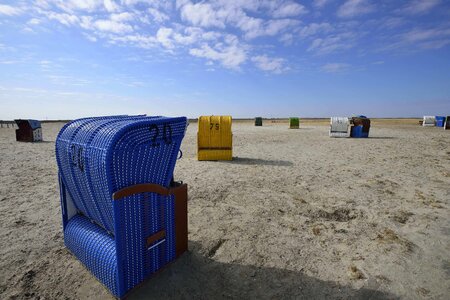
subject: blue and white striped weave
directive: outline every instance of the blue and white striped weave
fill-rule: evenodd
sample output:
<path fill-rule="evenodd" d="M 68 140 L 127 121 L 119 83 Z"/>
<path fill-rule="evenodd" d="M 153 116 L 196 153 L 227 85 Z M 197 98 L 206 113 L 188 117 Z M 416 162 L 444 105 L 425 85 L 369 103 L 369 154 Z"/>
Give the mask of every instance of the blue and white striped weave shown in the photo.
<path fill-rule="evenodd" d="M 174 215 L 174 196 L 161 196 L 154 193 L 145 193 L 129 196 L 113 203 L 112 194 L 122 188 L 143 183 L 152 183 L 168 187 L 172 179 L 178 152 L 187 127 L 187 119 L 183 117 L 176 118 L 137 116 L 113 116 L 78 119 L 67 124 L 61 129 L 56 141 L 56 155 L 62 188 L 63 218 L 65 244 L 83 263 L 115 296 L 120 297 L 147 277 L 175 258 Z M 166 238 L 147 249 L 145 238 L 163 229 L 166 231 Z M 66 211 L 64 201 L 72 201 L 77 212 L 71 216 Z"/>

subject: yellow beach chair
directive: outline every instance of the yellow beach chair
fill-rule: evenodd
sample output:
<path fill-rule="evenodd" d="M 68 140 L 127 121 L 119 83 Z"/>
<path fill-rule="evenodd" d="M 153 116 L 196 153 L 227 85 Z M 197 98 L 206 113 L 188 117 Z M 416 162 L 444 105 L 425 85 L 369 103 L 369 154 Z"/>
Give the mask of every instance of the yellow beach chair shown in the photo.
<path fill-rule="evenodd" d="M 231 128 L 232 124 L 232 120 L 231 116 L 200 116 L 198 120 L 198 161 L 215 160 L 232 160 L 232 132 Z"/>

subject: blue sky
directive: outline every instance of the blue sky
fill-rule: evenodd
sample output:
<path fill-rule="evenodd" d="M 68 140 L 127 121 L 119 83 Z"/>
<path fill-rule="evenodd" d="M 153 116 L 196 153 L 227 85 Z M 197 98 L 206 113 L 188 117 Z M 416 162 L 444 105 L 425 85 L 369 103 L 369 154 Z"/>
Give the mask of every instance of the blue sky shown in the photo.
<path fill-rule="evenodd" d="M 116 114 L 181 115 L 191 117 L 206 114 L 230 114 L 236 117 L 285 117 L 289 116 L 322 117 L 362 114 L 374 117 L 400 117 L 450 114 L 450 0 L 316 0 L 306 1 L 278 0 L 149 1 L 129 0 L 68 0 L 0 1 L 0 119 L 24 118 L 53 119 L 68 119 L 86 116 Z"/>

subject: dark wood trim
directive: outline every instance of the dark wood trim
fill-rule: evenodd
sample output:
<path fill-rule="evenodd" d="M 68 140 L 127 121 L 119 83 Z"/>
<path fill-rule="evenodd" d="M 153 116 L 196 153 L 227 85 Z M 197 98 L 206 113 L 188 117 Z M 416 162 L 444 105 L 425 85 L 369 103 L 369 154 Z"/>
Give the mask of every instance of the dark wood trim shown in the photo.
<path fill-rule="evenodd" d="M 174 198 L 175 206 L 174 204 L 175 234 L 175 248 L 176 257 L 178 257 L 185 252 L 188 248 L 188 214 L 187 199 L 188 201 L 187 192 L 187 185 L 184 184 L 174 191 Z"/>
<path fill-rule="evenodd" d="M 187 189 L 187 184 L 178 184 L 170 188 L 166 188 L 160 185 L 156 184 L 147 183 L 145 184 L 139 184 L 127 187 L 115 192 L 112 196 L 114 200 L 118 200 L 122 198 L 136 194 L 149 192 L 152 193 L 156 193 L 160 195 L 166 196 L 174 194 L 175 195 L 177 194 L 177 190 L 182 189 L 185 185 Z"/>
<path fill-rule="evenodd" d="M 166 188 L 160 185 L 154 184 L 139 184 L 127 187 L 113 193 L 113 200 L 119 200 L 125 197 L 141 193 L 156 193 L 165 196 L 174 195 L 174 203 L 175 235 L 175 251 L 176 257 L 178 257 L 188 250 L 188 211 L 187 203 L 188 199 L 187 190 L 187 184 L 173 182 L 170 188 Z M 146 239 L 147 247 L 156 241 L 166 236 L 166 230 L 161 230 Z"/>
<path fill-rule="evenodd" d="M 203 147 L 203 148 L 201 147 L 197 149 L 200 150 L 232 150 L 232 147 L 208 147 L 210 148 Z"/>
<path fill-rule="evenodd" d="M 147 236 L 146 242 L 146 246 L 148 247 L 152 244 L 158 240 L 166 237 L 166 232 L 163 228 L 163 230 L 159 231 L 152 235 L 148 237 Z"/>

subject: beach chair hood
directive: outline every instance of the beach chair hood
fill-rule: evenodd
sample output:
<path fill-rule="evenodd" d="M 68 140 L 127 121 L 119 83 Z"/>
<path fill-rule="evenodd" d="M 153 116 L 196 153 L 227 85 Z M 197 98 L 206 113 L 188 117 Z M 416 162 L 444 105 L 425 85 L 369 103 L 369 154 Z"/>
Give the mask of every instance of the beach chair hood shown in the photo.
<path fill-rule="evenodd" d="M 436 118 L 435 116 L 424 116 L 423 119 L 423 124 L 421 124 L 425 127 L 429 126 L 427 127 L 435 126 Z"/>
<path fill-rule="evenodd" d="M 59 178 L 64 237 L 64 242 L 68 249 L 82 262 L 84 266 L 106 286 L 115 297 L 123 297 L 132 289 L 187 250 L 187 185 L 173 181 L 173 173 L 179 150 L 187 125 L 186 117 L 177 118 L 137 116 L 111 116 L 79 119 L 68 123 L 61 129 L 56 141 L 56 157 L 59 170 Z"/>
<path fill-rule="evenodd" d="M 176 118 L 137 116 L 116 116 L 108 117 L 85 118 L 73 121 L 65 125 L 60 132 L 56 141 L 56 156 L 61 178 L 77 210 L 110 232 L 114 232 L 112 202 L 112 194 L 125 187 L 142 183 L 153 183 L 167 187 L 171 182 L 177 156 L 187 125 L 187 119 L 183 117 Z"/>
<path fill-rule="evenodd" d="M 350 133 L 349 131 L 349 127 L 350 123 L 348 117 L 331 117 L 330 124 L 330 136 L 333 137 L 348 137 Z"/>

